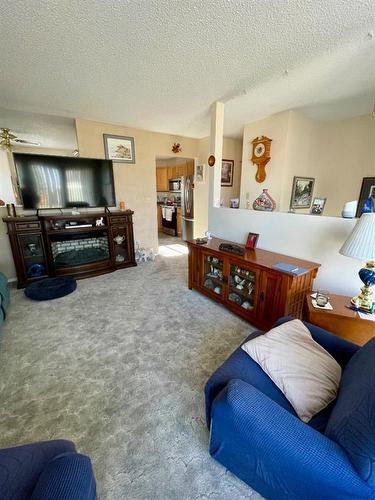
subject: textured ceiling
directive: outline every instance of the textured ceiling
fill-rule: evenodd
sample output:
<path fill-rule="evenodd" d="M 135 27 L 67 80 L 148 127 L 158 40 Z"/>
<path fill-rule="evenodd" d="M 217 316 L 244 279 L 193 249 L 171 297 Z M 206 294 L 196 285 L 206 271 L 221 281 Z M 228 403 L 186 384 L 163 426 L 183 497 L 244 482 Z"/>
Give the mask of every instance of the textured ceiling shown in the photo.
<path fill-rule="evenodd" d="M 0 106 L 12 109 L 113 122 L 146 129 L 198 137 L 207 136 L 209 129 L 208 110 L 215 100 L 226 101 L 225 133 L 234 136 L 240 133 L 242 124 L 275 112 L 292 108 L 306 108 L 322 117 L 329 108 L 330 115 L 342 110 L 342 102 L 351 103 L 350 116 L 371 103 L 375 79 L 374 39 L 367 34 L 375 28 L 375 4 L 374 0 L 150 0 L 31 0 L 2 0 L 0 4 Z"/>

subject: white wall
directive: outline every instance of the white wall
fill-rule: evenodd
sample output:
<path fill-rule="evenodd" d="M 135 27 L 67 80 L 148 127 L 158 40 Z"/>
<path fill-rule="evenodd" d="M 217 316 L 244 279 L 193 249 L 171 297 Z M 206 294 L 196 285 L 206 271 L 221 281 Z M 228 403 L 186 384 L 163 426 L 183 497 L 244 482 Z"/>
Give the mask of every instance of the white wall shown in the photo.
<path fill-rule="evenodd" d="M 339 255 L 339 249 L 355 225 L 356 220 L 352 220 L 325 216 L 320 217 L 276 212 L 268 213 L 242 209 L 236 210 L 211 207 L 209 209 L 209 230 L 216 236 L 240 243 L 245 243 L 248 232 L 260 233 L 258 247 L 279 253 L 313 261 L 321 264 L 315 286 L 321 286 L 334 293 L 352 296 L 358 292 L 361 282 L 358 277 L 358 271 L 361 266 L 361 262 Z"/>

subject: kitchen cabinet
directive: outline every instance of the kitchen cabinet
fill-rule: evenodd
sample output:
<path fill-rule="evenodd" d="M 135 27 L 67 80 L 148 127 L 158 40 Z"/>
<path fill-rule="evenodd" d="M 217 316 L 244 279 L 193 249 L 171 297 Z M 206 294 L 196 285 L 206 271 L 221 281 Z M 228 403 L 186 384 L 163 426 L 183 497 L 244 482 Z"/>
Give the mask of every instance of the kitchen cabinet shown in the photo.
<path fill-rule="evenodd" d="M 177 232 L 178 236 L 181 236 L 182 234 L 182 216 L 181 209 L 179 206 L 177 209 Z"/>
<path fill-rule="evenodd" d="M 169 189 L 169 180 L 168 176 L 167 167 L 157 167 L 156 170 L 156 181 L 157 191 L 162 192 L 167 192 Z"/>
<path fill-rule="evenodd" d="M 161 232 L 162 230 L 162 208 L 159 206 L 157 206 L 157 213 L 158 231 Z"/>
<path fill-rule="evenodd" d="M 159 167 L 156 168 L 156 183 L 158 192 L 165 192 L 169 191 L 169 180 L 174 178 L 178 178 L 189 175 L 194 175 L 194 160 L 186 160 L 186 161 L 175 166 L 171 166 Z"/>
<path fill-rule="evenodd" d="M 187 160 L 186 165 L 186 173 L 183 175 L 194 175 L 194 161 L 192 160 Z"/>
<path fill-rule="evenodd" d="M 297 318 L 302 318 L 305 294 L 311 291 L 313 281 L 317 274 L 320 264 L 291 257 L 260 249 L 248 250 L 241 256 L 219 250 L 219 245 L 225 241 L 213 237 L 206 245 L 198 245 L 194 240 L 188 241 L 189 253 L 189 278 L 188 285 L 189 289 L 195 289 L 217 301 L 255 326 L 262 329 L 270 328 L 279 317 L 286 315 L 291 315 Z M 272 267 L 279 262 L 288 263 L 306 270 L 302 275 L 292 275 Z"/>

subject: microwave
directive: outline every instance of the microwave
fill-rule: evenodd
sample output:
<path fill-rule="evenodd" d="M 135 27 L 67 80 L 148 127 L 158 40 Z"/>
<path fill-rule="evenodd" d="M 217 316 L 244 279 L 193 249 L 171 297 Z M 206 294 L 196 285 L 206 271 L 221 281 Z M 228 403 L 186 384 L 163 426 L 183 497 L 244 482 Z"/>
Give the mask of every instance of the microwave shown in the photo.
<path fill-rule="evenodd" d="M 175 178 L 169 180 L 169 191 L 172 192 L 180 192 L 181 190 L 181 178 Z"/>

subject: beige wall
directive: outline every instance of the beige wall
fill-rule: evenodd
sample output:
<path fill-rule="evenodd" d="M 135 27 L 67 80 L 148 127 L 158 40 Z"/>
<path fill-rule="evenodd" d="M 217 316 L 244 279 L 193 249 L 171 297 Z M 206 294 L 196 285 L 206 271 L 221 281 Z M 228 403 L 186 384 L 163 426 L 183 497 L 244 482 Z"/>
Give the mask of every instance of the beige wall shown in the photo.
<path fill-rule="evenodd" d="M 294 176 L 303 176 L 315 178 L 314 196 L 328 198 L 323 215 L 340 216 L 344 202 L 358 199 L 363 176 L 375 176 L 375 120 L 367 115 L 339 121 L 316 121 L 296 112 L 283 112 L 260 121 L 251 123 L 245 126 L 241 190 L 241 207 L 246 208 L 247 195 L 251 206 L 257 195 L 261 193 L 262 189 L 267 188 L 277 204 L 276 210 L 287 212 L 289 208 L 293 179 Z M 255 169 L 250 160 L 252 148 L 250 142 L 253 138 L 264 134 L 272 139 L 271 159 L 266 168 L 267 178 L 261 185 L 254 180 Z M 309 209 L 303 210 L 298 209 L 297 213 L 309 213 Z"/>
<path fill-rule="evenodd" d="M 136 164 L 132 165 L 114 163 L 115 190 L 117 202 L 124 200 L 128 208 L 134 210 L 134 227 L 135 237 L 142 246 L 157 249 L 156 193 L 155 161 L 157 156 L 171 156 L 171 148 L 174 142 L 180 142 L 182 147 L 181 157 L 196 159 L 202 153 L 201 161 L 206 161 L 208 148 L 201 145 L 207 143 L 206 139 L 201 140 L 162 134 L 110 124 L 77 119 L 76 124 L 78 147 L 82 157 L 104 158 L 103 133 L 130 136 L 135 138 Z M 15 278 L 15 271 L 5 224 L 0 220 L 0 271 L 4 272 L 8 278 Z M 206 191 L 208 187 L 208 183 L 197 188 L 196 207 L 196 230 L 197 234 L 207 230 L 207 200 Z M 45 154 L 72 155 L 71 151 L 53 149 L 17 147 L 15 151 Z M 9 172 L 13 166 L 1 156 L 0 161 L 0 178 L 5 178 L 9 181 Z M 1 208 L 1 216 L 6 215 L 6 210 Z M 17 212 L 22 214 L 22 209 L 18 208 Z"/>
<path fill-rule="evenodd" d="M 285 167 L 286 146 L 289 115 L 286 111 L 285 113 L 279 113 L 262 120 L 248 124 L 244 127 L 241 184 L 240 204 L 241 208 L 247 208 L 248 203 L 252 209 L 253 202 L 263 189 L 267 188 L 277 204 L 277 211 L 280 207 L 281 193 L 281 181 Z M 265 136 L 272 139 L 271 148 L 271 159 L 266 167 L 266 180 L 261 184 L 256 182 L 255 178 L 257 167 L 253 165 L 250 159 L 252 155 L 252 146 L 251 141 L 257 136 Z"/>
<path fill-rule="evenodd" d="M 180 156 L 191 158 L 198 158 L 199 140 L 157 133 L 110 124 L 77 119 L 76 124 L 78 146 L 81 157 L 89 157 L 104 158 L 103 133 L 134 137 L 136 163 L 132 165 L 114 162 L 114 173 L 116 197 L 117 201 L 125 201 L 127 208 L 134 210 L 134 226 L 135 238 L 143 246 L 157 249 L 157 224 L 155 207 L 156 203 L 156 177 L 155 172 L 157 156 L 166 156 L 171 154 L 171 148 L 174 142 L 180 142 L 182 149 Z"/>

